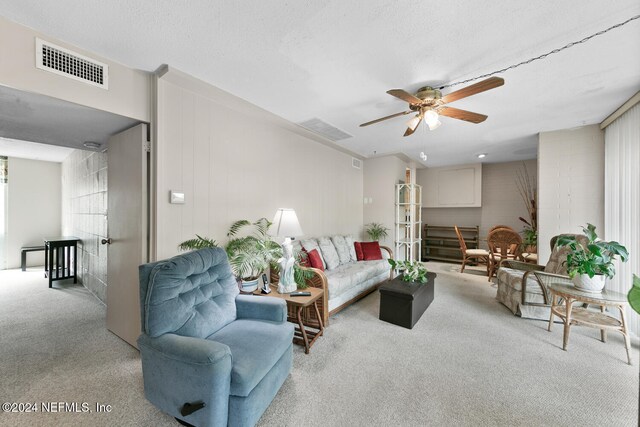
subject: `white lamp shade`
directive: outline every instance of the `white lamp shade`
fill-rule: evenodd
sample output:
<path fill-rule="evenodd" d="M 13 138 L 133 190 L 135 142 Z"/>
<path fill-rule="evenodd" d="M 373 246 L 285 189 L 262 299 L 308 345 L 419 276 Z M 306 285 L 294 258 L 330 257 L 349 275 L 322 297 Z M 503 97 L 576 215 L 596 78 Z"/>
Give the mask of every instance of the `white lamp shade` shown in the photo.
<path fill-rule="evenodd" d="M 281 208 L 277 210 L 277 211 L 274 217 L 272 225 L 269 230 L 269 234 L 278 237 L 293 237 L 302 236 L 303 232 L 300 225 L 296 214 L 293 209 Z"/>

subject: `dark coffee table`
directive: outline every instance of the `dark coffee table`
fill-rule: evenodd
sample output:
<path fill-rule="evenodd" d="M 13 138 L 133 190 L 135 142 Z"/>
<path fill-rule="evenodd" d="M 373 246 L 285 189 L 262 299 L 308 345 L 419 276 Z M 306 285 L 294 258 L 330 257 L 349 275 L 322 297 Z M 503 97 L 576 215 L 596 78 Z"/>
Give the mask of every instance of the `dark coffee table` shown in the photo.
<path fill-rule="evenodd" d="M 436 274 L 429 271 L 427 283 L 421 284 L 403 281 L 398 277 L 384 284 L 379 287 L 380 297 L 380 310 L 379 319 L 396 325 L 411 329 L 415 325 L 434 298 L 434 291 Z"/>

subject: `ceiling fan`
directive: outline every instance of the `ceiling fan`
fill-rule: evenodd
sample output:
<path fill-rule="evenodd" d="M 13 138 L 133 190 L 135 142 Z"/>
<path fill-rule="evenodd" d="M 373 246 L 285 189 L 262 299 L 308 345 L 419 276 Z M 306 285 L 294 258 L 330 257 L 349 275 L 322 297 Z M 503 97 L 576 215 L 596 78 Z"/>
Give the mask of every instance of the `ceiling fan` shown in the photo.
<path fill-rule="evenodd" d="M 384 117 L 361 124 L 360 128 L 392 118 L 409 114 L 416 112 L 417 114 L 407 123 L 408 127 L 403 136 L 408 136 L 414 133 L 423 119 L 431 131 L 440 126 L 439 115 L 445 116 L 474 123 L 480 123 L 487 119 L 486 115 L 476 113 L 447 106 L 448 103 L 480 93 L 504 85 L 504 79 L 497 77 L 492 77 L 443 96 L 439 90 L 429 86 L 420 88 L 417 93 L 413 95 L 401 89 L 394 89 L 387 91 L 387 93 L 409 103 L 409 110 Z"/>

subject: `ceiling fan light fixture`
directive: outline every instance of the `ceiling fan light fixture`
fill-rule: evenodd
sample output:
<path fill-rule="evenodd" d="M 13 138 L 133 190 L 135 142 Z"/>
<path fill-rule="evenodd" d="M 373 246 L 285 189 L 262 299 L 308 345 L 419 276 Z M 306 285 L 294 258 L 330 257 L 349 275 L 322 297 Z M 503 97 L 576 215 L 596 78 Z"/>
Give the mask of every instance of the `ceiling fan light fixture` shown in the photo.
<path fill-rule="evenodd" d="M 424 116 L 425 122 L 428 126 L 430 130 L 434 130 L 438 128 L 441 124 L 439 120 L 439 116 L 437 112 L 433 110 L 429 110 L 425 112 Z"/>
<path fill-rule="evenodd" d="M 416 128 L 421 118 L 420 113 L 412 118 L 407 122 L 407 126 L 413 130 Z"/>

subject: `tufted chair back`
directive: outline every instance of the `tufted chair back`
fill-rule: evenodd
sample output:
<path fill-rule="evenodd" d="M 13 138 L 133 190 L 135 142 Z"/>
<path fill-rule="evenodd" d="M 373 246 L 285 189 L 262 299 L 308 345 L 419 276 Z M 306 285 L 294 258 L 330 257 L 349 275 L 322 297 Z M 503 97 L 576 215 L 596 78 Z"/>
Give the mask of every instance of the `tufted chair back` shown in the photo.
<path fill-rule="evenodd" d="M 231 271 L 225 251 L 220 248 L 207 248 L 180 255 L 164 261 L 139 266 L 142 332 L 151 337 L 157 337 L 166 333 L 173 333 L 178 335 L 201 338 L 206 338 L 218 330 L 236 319 L 236 308 L 235 299 L 239 292 L 235 279 Z"/>

